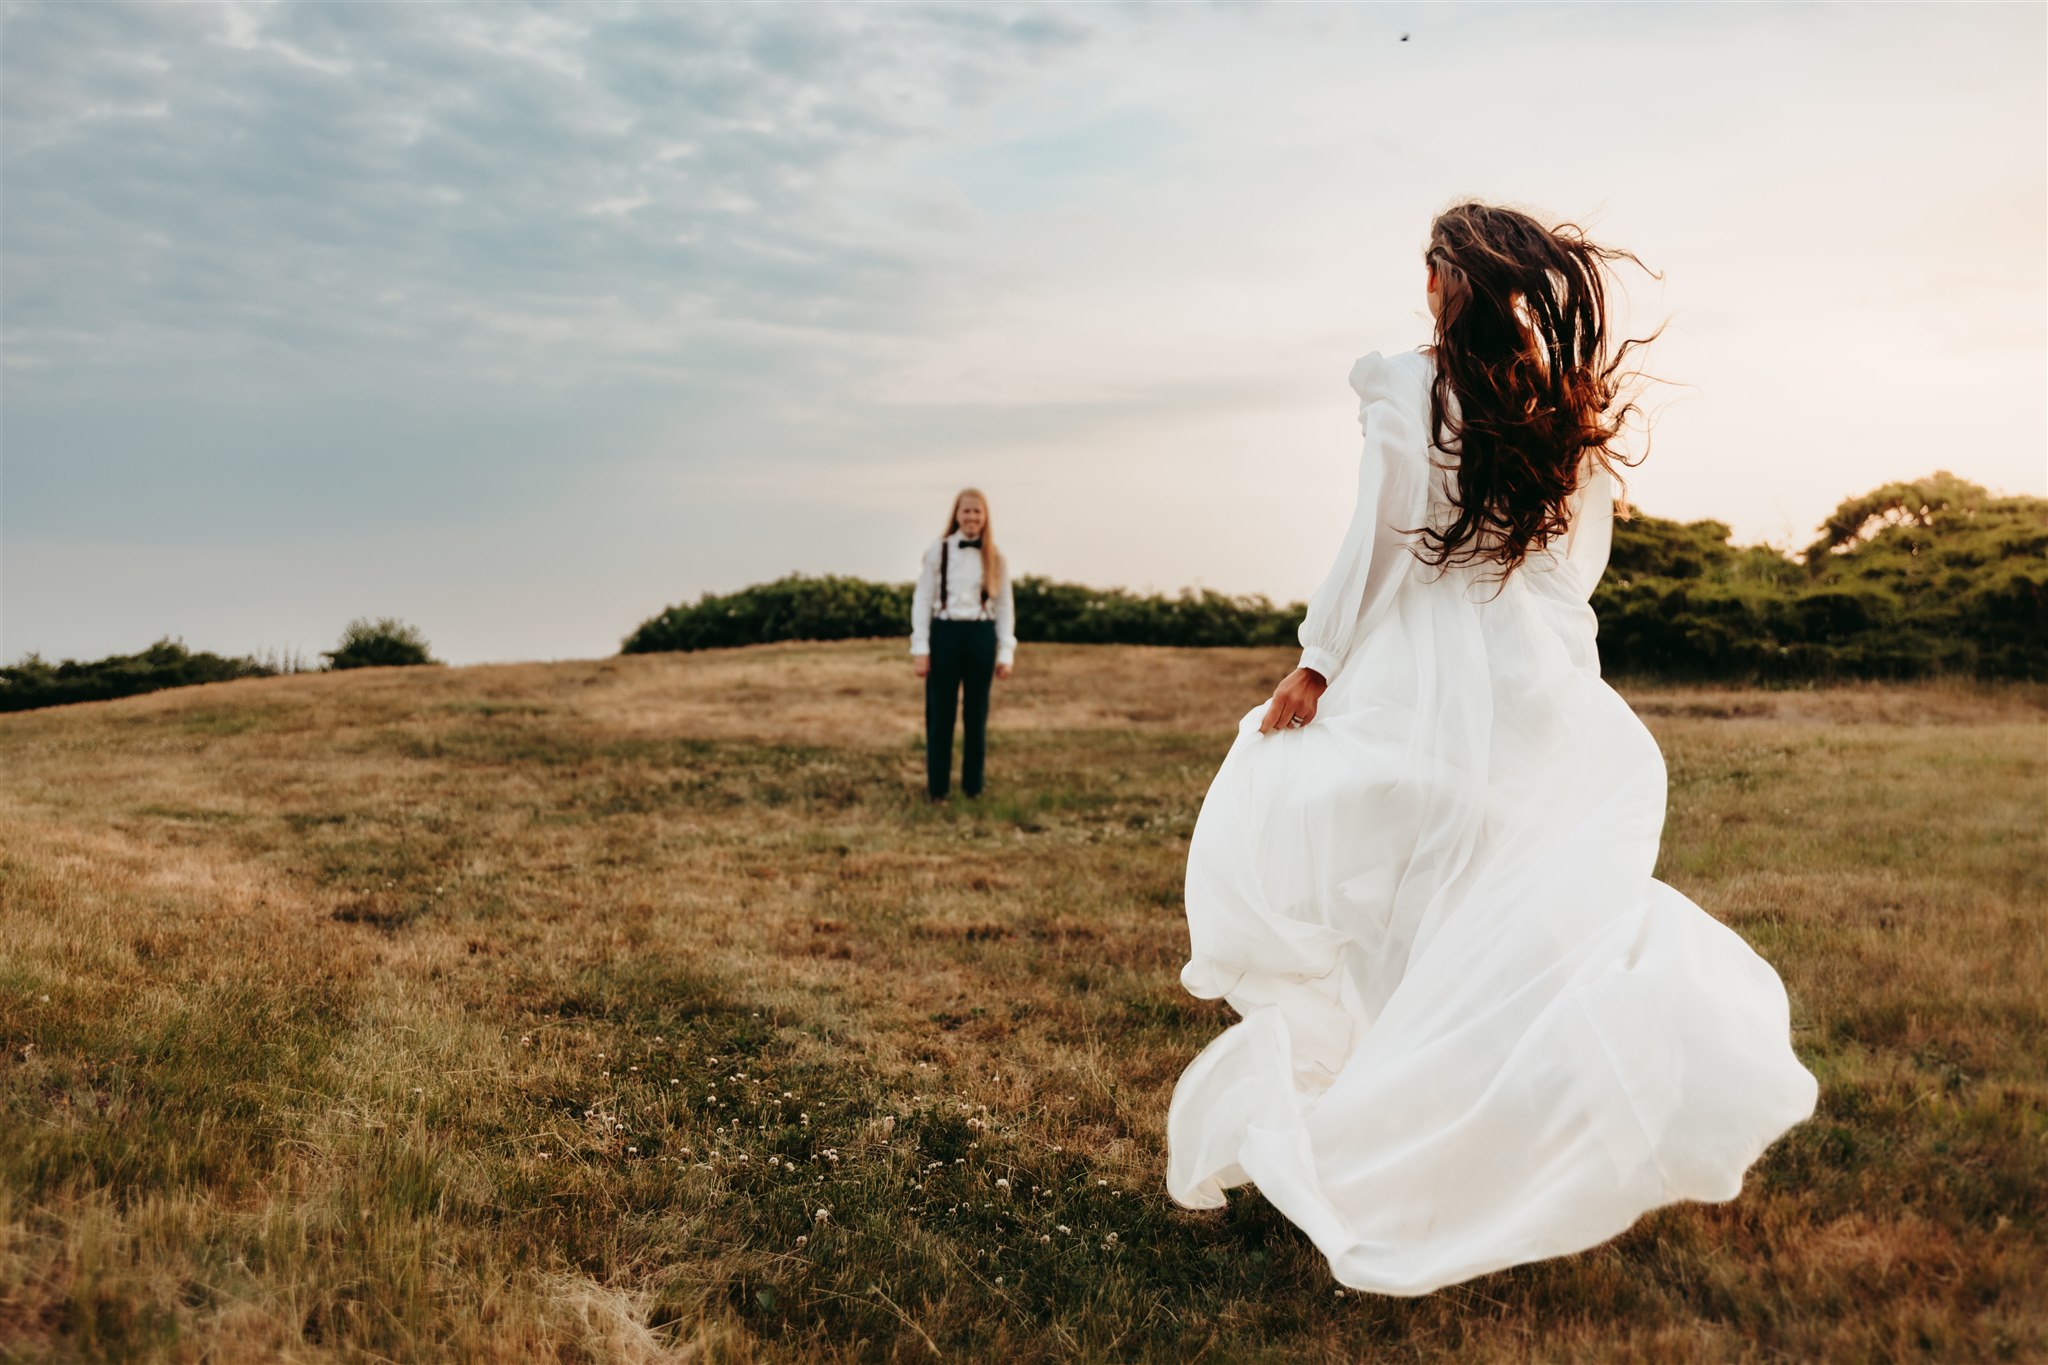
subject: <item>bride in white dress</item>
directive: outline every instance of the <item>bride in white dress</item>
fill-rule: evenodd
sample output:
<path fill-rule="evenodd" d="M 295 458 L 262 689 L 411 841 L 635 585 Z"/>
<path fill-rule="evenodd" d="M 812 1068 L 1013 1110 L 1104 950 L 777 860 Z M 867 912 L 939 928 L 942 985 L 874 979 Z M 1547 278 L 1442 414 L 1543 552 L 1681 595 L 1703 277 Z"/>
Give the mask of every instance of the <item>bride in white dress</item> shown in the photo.
<path fill-rule="evenodd" d="M 1624 255 L 1509 209 L 1464 203 L 1435 220 L 1427 253 L 1434 345 L 1354 365 L 1364 438 L 1353 523 L 1299 630 L 1303 665 L 1245 718 L 1198 814 L 1185 880 L 1192 953 L 1181 980 L 1196 997 L 1225 999 L 1241 1017 L 1186 1068 L 1168 1110 L 1168 1193 L 1185 1207 L 1220 1207 L 1228 1188 L 1251 1182 L 1320 1248 L 1345 1286 L 1415 1296 L 1502 1267 L 1590 1248 L 1673 1200 L 1731 1200 L 1762 1150 L 1813 1110 L 1817 1085 L 1790 1048 L 1787 996 L 1777 975 L 1741 938 L 1652 874 L 1665 813 L 1666 773 L 1653 737 L 1600 675 L 1590 595 L 1606 564 L 1615 500 L 1611 447 L 1625 413 L 1613 377 L 1633 340 L 1608 357 L 1602 267 Z"/>

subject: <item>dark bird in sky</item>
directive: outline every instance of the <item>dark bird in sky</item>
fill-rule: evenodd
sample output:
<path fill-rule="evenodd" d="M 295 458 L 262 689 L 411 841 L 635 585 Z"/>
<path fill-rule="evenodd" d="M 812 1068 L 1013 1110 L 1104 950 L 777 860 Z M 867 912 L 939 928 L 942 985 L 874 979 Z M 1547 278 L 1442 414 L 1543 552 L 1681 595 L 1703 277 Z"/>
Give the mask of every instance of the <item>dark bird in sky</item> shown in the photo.
<path fill-rule="evenodd" d="M 1405 33 L 1400 36 L 1400 41 L 1405 43 L 1405 42 L 1409 41 L 1409 35 Z"/>

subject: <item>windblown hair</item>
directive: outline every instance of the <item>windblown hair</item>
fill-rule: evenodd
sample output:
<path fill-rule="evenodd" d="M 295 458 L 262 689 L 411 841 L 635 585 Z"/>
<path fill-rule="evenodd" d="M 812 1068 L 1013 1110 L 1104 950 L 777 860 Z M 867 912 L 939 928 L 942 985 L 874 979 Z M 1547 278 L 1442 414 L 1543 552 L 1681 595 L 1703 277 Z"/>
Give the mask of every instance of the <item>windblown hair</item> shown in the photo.
<path fill-rule="evenodd" d="M 1430 432 L 1438 448 L 1456 456 L 1452 522 L 1443 528 L 1420 528 L 1418 554 L 1430 565 L 1493 562 L 1504 580 L 1528 555 L 1568 529 L 1568 504 L 1583 479 L 1599 466 L 1621 481 L 1618 466 L 1635 465 L 1614 444 L 1636 403 L 1624 400 L 1620 372 L 1625 355 L 1659 335 L 1627 340 L 1609 356 L 1603 271 L 1607 263 L 1626 258 L 1659 280 L 1632 252 L 1593 244 L 1573 223 L 1548 228 L 1521 211 L 1466 201 L 1443 212 L 1432 223 L 1425 260 L 1435 268 L 1441 305 L 1435 332 Z"/>
<path fill-rule="evenodd" d="M 961 489 L 955 497 L 943 537 L 953 535 L 959 528 L 959 511 L 962 500 L 970 496 L 980 500 L 984 510 L 984 525 L 981 537 L 982 585 L 989 598 L 998 596 L 1004 563 L 995 546 L 992 531 L 992 515 L 987 498 L 978 488 Z"/>

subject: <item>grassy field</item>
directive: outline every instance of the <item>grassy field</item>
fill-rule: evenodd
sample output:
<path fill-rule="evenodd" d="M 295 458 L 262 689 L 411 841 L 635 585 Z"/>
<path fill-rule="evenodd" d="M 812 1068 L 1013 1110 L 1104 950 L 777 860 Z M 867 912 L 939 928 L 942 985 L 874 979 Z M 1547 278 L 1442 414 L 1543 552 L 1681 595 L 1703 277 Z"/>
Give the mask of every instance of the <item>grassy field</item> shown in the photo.
<path fill-rule="evenodd" d="M 1955 685 L 1792 692 L 1625 688 L 1666 749 L 1673 795 L 1660 874 L 1746 935 L 1788 982 L 1799 1052 L 1821 1079 L 1820 1113 L 1771 1150 L 1734 1204 L 1664 1209 L 1606 1247 L 1409 1301 L 1339 1294 L 1311 1245 L 1249 1190 L 1219 1214 L 1178 1211 L 1161 1189 L 1163 1111 L 1178 1071 L 1232 1016 L 1178 989 L 1186 938 L 1179 902 L 1187 834 L 1234 723 L 1290 664 L 1289 652 L 1030 646 L 996 700 L 988 796 L 933 809 L 922 799 L 918 691 L 898 642 L 860 642 L 554 664 L 285 676 L 0 718 L 0 1359 L 237 1361 L 1324 1360 L 2039 1360 L 2048 1354 L 2048 692 Z"/>

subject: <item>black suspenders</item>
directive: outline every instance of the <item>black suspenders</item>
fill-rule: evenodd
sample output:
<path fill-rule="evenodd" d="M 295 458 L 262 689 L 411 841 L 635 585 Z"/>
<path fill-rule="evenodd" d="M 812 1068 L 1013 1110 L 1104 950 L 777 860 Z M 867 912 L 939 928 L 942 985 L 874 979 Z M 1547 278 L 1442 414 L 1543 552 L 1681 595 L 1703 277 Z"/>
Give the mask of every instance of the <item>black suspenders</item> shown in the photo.
<path fill-rule="evenodd" d="M 938 600 L 934 613 L 936 619 L 951 619 L 941 615 L 949 608 L 949 592 L 948 588 L 951 542 L 952 536 L 949 532 L 941 541 L 942 548 Z M 985 609 L 990 597 L 985 578 L 980 591 L 981 604 Z"/>

